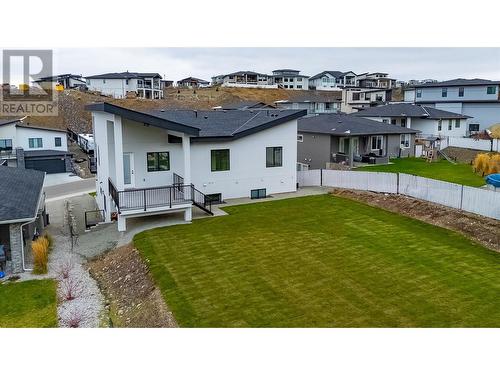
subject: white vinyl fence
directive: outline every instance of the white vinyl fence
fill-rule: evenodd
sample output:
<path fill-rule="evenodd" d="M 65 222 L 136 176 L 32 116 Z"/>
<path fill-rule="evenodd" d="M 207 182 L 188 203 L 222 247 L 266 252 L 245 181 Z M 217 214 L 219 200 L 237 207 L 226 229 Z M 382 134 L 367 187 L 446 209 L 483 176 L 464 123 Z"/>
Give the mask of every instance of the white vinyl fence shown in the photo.
<path fill-rule="evenodd" d="M 500 192 L 466 186 L 417 176 L 401 173 L 369 172 L 354 171 L 322 170 L 297 171 L 297 175 L 299 186 L 325 186 L 388 193 L 397 193 L 477 214 L 493 218 L 500 219 Z"/>
<path fill-rule="evenodd" d="M 451 146 L 478 150 L 489 151 L 495 151 L 500 152 L 500 140 L 497 139 L 492 142 L 488 140 L 477 140 L 470 138 L 448 137 L 447 142 L 447 146 Z M 445 148 L 443 143 L 441 148 Z"/>

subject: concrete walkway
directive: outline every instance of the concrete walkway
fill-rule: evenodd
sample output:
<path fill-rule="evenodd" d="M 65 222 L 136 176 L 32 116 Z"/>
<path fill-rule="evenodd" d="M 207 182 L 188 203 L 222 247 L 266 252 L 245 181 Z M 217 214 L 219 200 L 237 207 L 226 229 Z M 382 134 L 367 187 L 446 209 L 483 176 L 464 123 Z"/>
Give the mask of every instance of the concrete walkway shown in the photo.
<path fill-rule="evenodd" d="M 46 201 L 50 202 L 59 199 L 67 198 L 77 196 L 86 193 L 92 192 L 96 190 L 96 185 L 95 178 L 91 178 L 87 179 L 81 179 L 71 182 L 49 186 L 43 187 L 46 194 Z"/>

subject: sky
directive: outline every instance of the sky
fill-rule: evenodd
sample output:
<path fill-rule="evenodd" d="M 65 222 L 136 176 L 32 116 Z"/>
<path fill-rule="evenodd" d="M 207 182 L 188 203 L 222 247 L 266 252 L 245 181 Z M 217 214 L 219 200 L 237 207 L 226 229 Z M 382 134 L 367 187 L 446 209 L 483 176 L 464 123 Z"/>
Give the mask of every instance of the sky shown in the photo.
<path fill-rule="evenodd" d="M 159 73 L 167 79 L 176 81 L 191 76 L 208 80 L 213 76 L 241 70 L 250 70 L 271 74 L 271 70 L 286 68 L 301 70 L 302 74 L 313 75 L 328 70 L 353 71 L 358 74 L 366 72 L 385 72 L 397 80 L 424 79 L 428 78 L 442 80 L 457 78 L 479 78 L 500 80 L 500 48 L 335 48 L 330 48 L 100 48 L 54 49 L 54 74 L 68 73 L 90 75 L 114 72 L 130 71 Z"/>

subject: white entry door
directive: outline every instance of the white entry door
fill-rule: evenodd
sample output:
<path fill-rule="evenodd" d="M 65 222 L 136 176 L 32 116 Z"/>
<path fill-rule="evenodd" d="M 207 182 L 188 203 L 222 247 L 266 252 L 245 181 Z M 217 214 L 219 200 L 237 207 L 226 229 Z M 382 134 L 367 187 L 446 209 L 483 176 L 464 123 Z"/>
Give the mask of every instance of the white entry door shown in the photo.
<path fill-rule="evenodd" d="M 131 188 L 135 187 L 134 168 L 134 160 L 133 153 L 124 153 L 123 156 L 124 180 L 124 184 L 125 188 Z"/>

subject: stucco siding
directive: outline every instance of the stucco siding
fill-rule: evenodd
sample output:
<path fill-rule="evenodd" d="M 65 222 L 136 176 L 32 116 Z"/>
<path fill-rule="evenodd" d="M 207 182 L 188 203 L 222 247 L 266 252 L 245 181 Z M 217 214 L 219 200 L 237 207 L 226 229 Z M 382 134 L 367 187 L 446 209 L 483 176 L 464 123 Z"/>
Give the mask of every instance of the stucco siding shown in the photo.
<path fill-rule="evenodd" d="M 309 165 L 311 169 L 325 168 L 327 162 L 331 162 L 332 143 L 330 135 L 324 134 L 319 134 L 303 132 L 299 132 L 298 134 L 303 136 L 303 142 L 297 142 L 298 153 L 298 157 L 297 161 Z"/>

